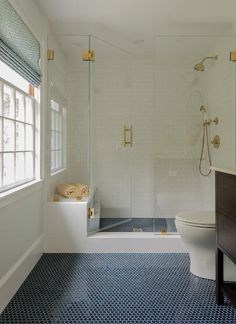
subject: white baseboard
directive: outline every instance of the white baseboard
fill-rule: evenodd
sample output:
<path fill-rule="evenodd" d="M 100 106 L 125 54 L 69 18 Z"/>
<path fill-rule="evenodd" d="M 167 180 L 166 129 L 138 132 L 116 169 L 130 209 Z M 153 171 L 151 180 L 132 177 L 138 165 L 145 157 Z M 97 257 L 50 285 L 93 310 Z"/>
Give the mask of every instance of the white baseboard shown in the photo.
<path fill-rule="evenodd" d="M 0 314 L 4 309 L 10 301 L 24 281 L 36 264 L 43 253 L 43 235 L 41 235 L 25 253 L 21 257 L 11 268 L 4 276 L 0 281 Z"/>

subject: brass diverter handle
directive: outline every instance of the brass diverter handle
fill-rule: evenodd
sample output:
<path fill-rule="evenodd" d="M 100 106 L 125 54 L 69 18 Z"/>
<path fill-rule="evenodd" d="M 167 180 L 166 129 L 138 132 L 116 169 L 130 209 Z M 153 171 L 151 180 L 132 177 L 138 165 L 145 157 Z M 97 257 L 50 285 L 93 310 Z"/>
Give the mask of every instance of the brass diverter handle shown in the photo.
<path fill-rule="evenodd" d="M 123 141 L 124 147 L 130 146 L 131 148 L 133 145 L 133 133 L 132 126 L 129 127 L 125 126 L 124 125 L 123 132 Z"/>
<path fill-rule="evenodd" d="M 215 149 L 219 148 L 220 144 L 220 139 L 219 135 L 215 135 L 212 141 L 210 142 L 213 144 L 214 148 L 217 148 Z"/>

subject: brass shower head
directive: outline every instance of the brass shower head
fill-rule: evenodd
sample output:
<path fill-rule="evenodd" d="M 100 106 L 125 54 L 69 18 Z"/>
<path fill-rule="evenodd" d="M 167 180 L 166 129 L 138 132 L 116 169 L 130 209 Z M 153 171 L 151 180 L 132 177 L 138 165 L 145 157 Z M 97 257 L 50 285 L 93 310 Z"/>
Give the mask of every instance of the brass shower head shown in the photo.
<path fill-rule="evenodd" d="M 201 72 L 205 70 L 205 68 L 204 64 L 200 63 L 199 63 L 195 65 L 194 68 L 196 71 L 201 71 Z"/>
<path fill-rule="evenodd" d="M 205 69 L 205 65 L 203 64 L 205 60 L 210 59 L 216 59 L 214 60 L 218 59 L 218 58 L 217 54 L 216 56 L 208 56 L 206 57 L 200 62 L 195 65 L 194 68 L 196 71 L 201 71 L 202 73 Z"/>

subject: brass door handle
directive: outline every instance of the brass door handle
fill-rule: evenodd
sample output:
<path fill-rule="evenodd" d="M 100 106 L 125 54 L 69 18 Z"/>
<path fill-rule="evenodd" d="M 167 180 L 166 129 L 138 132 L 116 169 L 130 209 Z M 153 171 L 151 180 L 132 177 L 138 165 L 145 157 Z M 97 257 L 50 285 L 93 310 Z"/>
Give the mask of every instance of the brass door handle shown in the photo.
<path fill-rule="evenodd" d="M 123 132 L 123 143 L 125 147 L 129 145 L 131 148 L 133 145 L 133 133 L 132 126 L 129 127 L 125 126 L 124 125 Z"/>

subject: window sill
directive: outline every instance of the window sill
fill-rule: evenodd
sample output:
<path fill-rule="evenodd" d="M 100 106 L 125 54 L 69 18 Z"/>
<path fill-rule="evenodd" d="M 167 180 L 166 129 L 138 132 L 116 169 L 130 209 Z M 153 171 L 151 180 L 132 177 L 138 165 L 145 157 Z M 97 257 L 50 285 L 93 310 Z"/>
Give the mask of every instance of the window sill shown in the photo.
<path fill-rule="evenodd" d="M 51 176 L 54 176 L 66 171 L 66 168 L 62 168 L 62 169 L 57 170 L 51 173 Z"/>
<path fill-rule="evenodd" d="M 6 191 L 6 192 L 0 194 L 0 208 L 2 208 L 20 199 L 21 199 L 35 191 L 41 189 L 43 185 L 43 180 L 34 180 L 32 181 L 22 185 Z"/>

